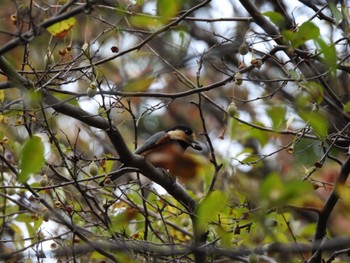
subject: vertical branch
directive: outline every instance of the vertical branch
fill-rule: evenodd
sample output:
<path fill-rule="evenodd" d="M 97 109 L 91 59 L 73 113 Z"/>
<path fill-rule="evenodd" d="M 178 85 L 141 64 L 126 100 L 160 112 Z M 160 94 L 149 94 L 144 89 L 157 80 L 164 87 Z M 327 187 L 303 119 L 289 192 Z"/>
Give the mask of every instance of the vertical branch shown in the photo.
<path fill-rule="evenodd" d="M 321 243 L 326 234 L 327 225 L 330 215 L 339 199 L 338 189 L 345 184 L 350 172 L 350 156 L 344 163 L 342 167 L 339 175 L 333 189 L 328 198 L 322 210 L 320 211 L 316 227 L 316 230 L 313 242 L 313 255 L 308 262 L 317 263 L 322 262 L 322 251 L 320 248 Z"/>
<path fill-rule="evenodd" d="M 145 224 L 144 229 L 144 240 L 148 240 L 148 232 L 150 225 L 151 227 L 147 205 L 147 198 L 149 194 L 150 190 L 148 189 L 147 188 L 147 183 L 142 183 L 140 175 L 140 173 L 136 173 L 138 185 L 139 185 L 142 198 L 142 202 L 144 211 Z M 127 101 L 128 106 L 129 107 L 125 108 L 129 113 L 131 115 L 134 128 L 134 140 L 135 150 L 137 149 L 138 135 L 138 121 L 135 115 L 132 110 L 131 101 L 129 98 Z"/>
<path fill-rule="evenodd" d="M 204 114 L 202 107 L 202 94 L 199 90 L 198 93 L 198 104 L 195 104 L 198 108 L 203 128 L 203 133 L 206 138 L 207 141 L 210 149 L 210 154 L 211 158 L 210 159 L 211 163 L 214 165 L 215 171 L 209 187 L 208 189 L 208 193 L 210 193 L 214 188 L 215 183 L 217 178 L 217 176 L 222 166 L 222 164 L 218 164 L 215 153 L 214 147 L 210 138 L 208 134 L 208 131 L 206 125 Z M 200 74 L 203 64 L 203 56 L 201 56 L 201 58 L 199 62 L 198 61 L 199 66 L 197 72 L 197 87 L 201 87 L 200 80 Z M 205 95 L 204 96 L 206 99 Z"/>

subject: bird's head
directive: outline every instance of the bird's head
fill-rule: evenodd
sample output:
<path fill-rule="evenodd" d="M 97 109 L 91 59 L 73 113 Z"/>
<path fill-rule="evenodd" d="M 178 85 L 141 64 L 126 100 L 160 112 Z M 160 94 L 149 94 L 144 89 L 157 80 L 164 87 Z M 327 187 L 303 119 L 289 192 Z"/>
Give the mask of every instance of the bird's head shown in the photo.
<path fill-rule="evenodd" d="M 180 125 L 170 129 L 166 131 L 169 135 L 170 139 L 178 141 L 185 150 L 188 146 L 196 150 L 202 150 L 202 148 L 198 142 L 196 140 L 194 132 L 188 127 L 184 125 Z"/>

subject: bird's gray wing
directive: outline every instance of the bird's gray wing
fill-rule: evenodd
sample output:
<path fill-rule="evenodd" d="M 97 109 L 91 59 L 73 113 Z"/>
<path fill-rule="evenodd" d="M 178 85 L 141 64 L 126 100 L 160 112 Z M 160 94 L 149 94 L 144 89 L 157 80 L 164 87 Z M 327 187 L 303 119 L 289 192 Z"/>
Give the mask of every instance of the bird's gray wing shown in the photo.
<path fill-rule="evenodd" d="M 156 133 L 153 135 L 148 139 L 147 139 L 143 145 L 136 149 L 134 153 L 137 154 L 142 154 L 142 153 L 147 151 L 154 147 L 157 144 L 168 134 L 164 131 L 162 131 L 157 133 Z"/>
<path fill-rule="evenodd" d="M 167 140 L 167 134 L 164 130 L 153 135 L 148 139 L 147 139 L 145 143 L 134 151 L 135 154 L 141 154 L 153 148 L 155 145 L 160 144 L 163 142 L 164 142 L 164 137 L 166 142 Z M 117 179 L 125 174 L 125 172 L 120 172 L 124 169 L 128 169 L 123 163 L 115 172 L 111 174 L 110 179 L 112 181 L 116 180 Z M 99 183 L 100 186 L 104 186 L 105 180 L 104 180 Z"/>

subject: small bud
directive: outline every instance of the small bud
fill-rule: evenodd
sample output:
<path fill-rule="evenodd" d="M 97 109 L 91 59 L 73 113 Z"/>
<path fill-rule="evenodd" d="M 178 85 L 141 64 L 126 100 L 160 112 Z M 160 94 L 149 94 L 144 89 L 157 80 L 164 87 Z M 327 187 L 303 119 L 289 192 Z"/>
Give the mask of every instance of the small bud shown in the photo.
<path fill-rule="evenodd" d="M 38 221 L 39 220 L 39 216 L 36 214 L 32 214 L 31 217 L 33 220 Z"/>
<path fill-rule="evenodd" d="M 31 202 L 33 202 L 37 201 L 36 197 L 32 195 L 31 195 L 28 200 Z"/>
<path fill-rule="evenodd" d="M 245 55 L 249 52 L 249 48 L 247 44 L 244 42 L 239 46 L 239 54 L 244 55 Z"/>
<path fill-rule="evenodd" d="M 48 50 L 44 57 L 44 61 L 46 65 L 49 65 L 54 64 L 55 60 L 54 61 L 54 57 L 51 51 Z"/>
<path fill-rule="evenodd" d="M 72 215 L 74 211 L 73 207 L 70 205 L 69 204 L 66 208 L 66 212 L 70 215 Z"/>
<path fill-rule="evenodd" d="M 56 249 L 57 247 L 57 243 L 54 243 L 54 242 L 50 244 L 50 248 L 52 249 Z"/>
<path fill-rule="evenodd" d="M 81 48 L 83 53 L 88 56 L 90 52 L 90 47 L 89 43 L 85 42 L 82 46 L 82 48 Z"/>
<path fill-rule="evenodd" d="M 184 227 L 188 227 L 190 224 L 190 220 L 187 216 L 185 219 L 184 217 L 181 221 L 181 225 Z"/>
<path fill-rule="evenodd" d="M 97 89 L 93 89 L 89 87 L 87 90 L 87 96 L 91 98 L 95 96 L 97 92 Z"/>
<path fill-rule="evenodd" d="M 89 166 L 89 171 L 90 175 L 95 176 L 98 174 L 98 166 L 94 163 L 96 162 L 91 162 Z"/>
<path fill-rule="evenodd" d="M 255 68 L 260 69 L 263 63 L 261 59 L 254 59 L 250 61 L 252 62 L 251 63 Z"/>
<path fill-rule="evenodd" d="M 318 161 L 314 164 L 316 168 L 322 168 L 323 164 L 320 162 Z"/>
<path fill-rule="evenodd" d="M 8 124 L 8 117 L 6 116 L 4 116 L 2 120 L 3 125 L 4 124 Z"/>
<path fill-rule="evenodd" d="M 89 87 L 92 89 L 96 89 L 97 87 L 97 83 L 94 81 L 90 83 Z"/>
<path fill-rule="evenodd" d="M 258 255 L 257 255 L 253 253 L 249 255 L 248 260 L 249 263 L 258 263 L 259 262 L 259 258 Z"/>
<path fill-rule="evenodd" d="M 12 21 L 13 25 L 16 25 L 17 21 L 17 15 L 16 14 L 12 14 L 10 17 L 11 21 Z"/>
<path fill-rule="evenodd" d="M 48 209 L 45 209 L 42 214 L 43 220 L 46 222 L 48 222 L 50 217 L 50 214 Z"/>
<path fill-rule="evenodd" d="M 237 113 L 237 107 L 235 103 L 235 102 L 232 101 L 227 108 L 227 112 L 229 116 L 233 118 Z"/>
<path fill-rule="evenodd" d="M 321 186 L 319 184 L 315 183 L 313 184 L 312 185 L 313 189 L 316 190 L 320 188 Z"/>
<path fill-rule="evenodd" d="M 291 126 L 293 123 L 296 116 L 294 113 L 293 115 L 291 115 L 288 119 L 286 123 L 286 128 L 284 129 L 288 130 L 292 127 Z"/>
<path fill-rule="evenodd" d="M 46 187 L 48 184 L 48 177 L 45 173 L 41 178 L 39 182 L 40 186 L 42 187 Z"/>
<path fill-rule="evenodd" d="M 105 186 L 112 185 L 113 182 L 112 181 L 109 176 L 107 176 L 104 181 L 105 182 L 103 182 Z"/>
<path fill-rule="evenodd" d="M 235 73 L 234 78 L 235 78 L 235 82 L 237 85 L 241 85 L 243 82 L 243 77 L 241 73 L 240 72 L 236 72 L 238 73 Z"/>
<path fill-rule="evenodd" d="M 291 48 L 290 47 L 287 51 L 287 55 L 291 57 L 295 57 L 296 55 L 295 49 Z"/>
<path fill-rule="evenodd" d="M 7 194 L 10 196 L 15 195 L 17 191 L 16 190 L 16 189 L 12 187 L 7 189 Z"/>
<path fill-rule="evenodd" d="M 104 168 L 106 167 L 107 161 L 106 159 L 103 159 L 99 161 L 100 166 Z"/>
<path fill-rule="evenodd" d="M 112 46 L 111 49 L 112 53 L 118 53 L 119 52 L 119 48 L 116 46 Z"/>
<path fill-rule="evenodd" d="M 55 203 L 54 204 L 56 208 L 62 208 L 62 203 L 59 201 L 55 201 Z"/>
<path fill-rule="evenodd" d="M 66 49 L 60 49 L 59 51 L 59 55 L 62 57 L 64 57 L 65 56 L 67 52 Z"/>
<path fill-rule="evenodd" d="M 18 125 L 19 126 L 24 124 L 24 121 L 22 117 L 18 117 L 20 118 L 17 118 L 15 122 L 17 126 Z"/>

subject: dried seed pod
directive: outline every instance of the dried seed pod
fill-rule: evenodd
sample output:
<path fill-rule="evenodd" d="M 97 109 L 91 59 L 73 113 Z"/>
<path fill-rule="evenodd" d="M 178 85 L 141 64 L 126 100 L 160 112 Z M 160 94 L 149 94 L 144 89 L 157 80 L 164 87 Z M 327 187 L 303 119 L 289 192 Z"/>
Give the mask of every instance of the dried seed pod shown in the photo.
<path fill-rule="evenodd" d="M 263 63 L 261 59 L 254 59 L 250 61 L 252 62 L 251 63 L 255 68 L 260 69 Z"/>

